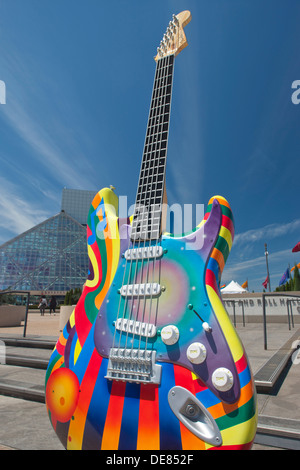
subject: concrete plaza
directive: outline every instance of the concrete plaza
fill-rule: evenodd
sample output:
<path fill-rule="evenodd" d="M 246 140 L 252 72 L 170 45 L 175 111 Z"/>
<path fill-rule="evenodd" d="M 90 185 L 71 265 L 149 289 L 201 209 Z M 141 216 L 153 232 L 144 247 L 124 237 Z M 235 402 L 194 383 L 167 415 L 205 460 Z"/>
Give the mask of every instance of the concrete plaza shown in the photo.
<path fill-rule="evenodd" d="M 245 347 L 255 379 L 261 379 L 262 372 L 272 364 L 272 360 L 279 351 L 283 351 L 287 358 L 278 378 L 270 390 L 261 390 L 258 384 L 258 402 L 259 424 L 257 438 L 252 449 L 276 449 L 287 448 L 278 437 L 282 434 L 292 439 L 296 448 L 300 442 L 300 408 L 298 404 L 300 384 L 300 361 L 291 359 L 295 357 L 292 346 L 300 337 L 300 330 L 296 324 L 294 328 L 289 328 L 288 324 L 279 324 L 273 323 L 267 324 L 267 349 L 264 348 L 264 332 L 262 323 L 250 323 L 245 325 L 237 324 L 237 330 Z M 52 428 L 44 404 L 33 399 L 22 399 L 22 391 L 28 389 L 43 394 L 45 370 L 34 368 L 12 365 L 8 364 L 0 364 L 0 384 L 16 385 L 20 390 L 18 397 L 0 392 L 0 413 L 1 418 L 0 435 L 0 449 L 62 450 L 63 448 Z M 60 333 L 59 326 L 59 313 L 54 316 L 47 313 L 43 317 L 37 313 L 29 313 L 26 331 L 26 339 L 30 341 L 49 343 L 50 348 L 30 348 L 30 355 L 34 354 L 39 361 L 47 361 L 51 353 L 51 345 L 55 343 Z M 24 326 L 5 328 L 0 328 L 0 339 L 9 345 L 9 340 L 14 339 L 18 341 L 23 339 Z M 7 352 L 10 357 L 19 356 L 26 356 L 29 347 L 7 346 Z M 269 436 L 264 440 L 259 437 L 269 430 Z M 265 444 L 266 439 L 269 444 Z"/>

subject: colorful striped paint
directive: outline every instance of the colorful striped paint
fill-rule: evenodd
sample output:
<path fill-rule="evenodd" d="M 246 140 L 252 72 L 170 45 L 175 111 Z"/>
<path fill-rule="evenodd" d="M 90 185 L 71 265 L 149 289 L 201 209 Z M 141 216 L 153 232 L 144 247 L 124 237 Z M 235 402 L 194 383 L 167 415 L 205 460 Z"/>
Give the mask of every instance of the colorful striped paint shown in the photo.
<path fill-rule="evenodd" d="M 219 449 L 250 449 L 256 432 L 257 416 L 255 388 L 246 353 L 223 305 L 219 289 L 220 278 L 232 245 L 234 234 L 234 223 L 230 206 L 224 198 L 217 196 L 210 200 L 204 219 L 199 225 L 193 235 L 199 236 L 212 227 L 217 227 L 212 244 L 203 246 L 197 253 L 192 250 L 184 250 L 184 244 L 191 239 L 187 237 L 175 237 L 165 234 L 162 239 L 166 254 L 159 263 L 162 281 L 166 287 L 165 296 L 160 300 L 157 324 L 158 330 L 168 323 L 170 310 L 172 320 L 180 329 L 180 347 L 183 352 L 188 344 L 200 338 L 205 341 L 198 317 L 187 308 L 187 304 L 202 305 L 201 315 L 206 315 L 213 327 L 214 334 L 221 332 L 222 341 L 216 337 L 225 355 L 229 353 L 239 387 L 237 398 L 233 403 L 222 400 L 207 377 L 187 364 L 184 353 L 178 355 L 177 346 L 168 349 L 179 357 L 171 362 L 165 352 L 166 348 L 159 336 L 149 340 L 149 345 L 156 349 L 162 372 L 160 384 L 138 384 L 107 380 L 107 347 L 110 343 L 114 329 L 112 324 L 119 300 L 113 282 L 117 284 L 123 272 L 121 255 L 128 243 L 129 221 L 120 221 L 117 217 L 117 199 L 112 190 L 104 189 L 97 194 L 89 212 L 87 234 L 90 265 L 89 274 L 81 297 L 59 339 L 50 359 L 46 376 L 46 402 L 50 420 L 63 445 L 68 449 L 124 450 L 208 450 L 216 448 L 197 437 L 179 421 L 169 406 L 168 394 L 171 387 L 180 386 L 191 392 L 207 409 L 219 427 L 223 442 Z M 60 416 L 69 416 L 60 410 L 65 403 L 72 414 L 67 421 L 60 421 Z M 223 358 L 217 354 L 210 360 L 219 361 Z M 51 401 L 51 393 L 58 397 L 58 402 Z M 119 238 L 121 229 L 128 237 Z M 150 313 L 149 307 L 145 305 L 145 313 Z M 54 379 L 61 376 L 60 383 Z M 141 268 L 139 275 L 144 276 Z M 152 274 L 157 273 L 153 267 Z"/>

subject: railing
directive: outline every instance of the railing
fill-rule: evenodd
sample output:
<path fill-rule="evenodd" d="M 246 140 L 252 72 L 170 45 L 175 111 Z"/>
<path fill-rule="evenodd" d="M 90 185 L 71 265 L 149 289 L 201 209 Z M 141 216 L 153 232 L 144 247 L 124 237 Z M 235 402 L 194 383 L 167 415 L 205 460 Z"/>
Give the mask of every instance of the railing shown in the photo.
<path fill-rule="evenodd" d="M 274 293 L 262 293 L 262 298 L 263 316 L 263 320 L 264 342 L 264 349 L 267 350 L 267 329 L 266 310 L 266 306 L 265 297 L 288 297 L 300 299 L 300 295 L 298 294 L 287 294 L 283 292 L 277 293 L 272 292 Z M 287 298 L 287 315 L 288 319 L 289 331 L 291 328 L 291 321 L 294 328 L 294 323 L 292 309 L 291 300 Z"/>

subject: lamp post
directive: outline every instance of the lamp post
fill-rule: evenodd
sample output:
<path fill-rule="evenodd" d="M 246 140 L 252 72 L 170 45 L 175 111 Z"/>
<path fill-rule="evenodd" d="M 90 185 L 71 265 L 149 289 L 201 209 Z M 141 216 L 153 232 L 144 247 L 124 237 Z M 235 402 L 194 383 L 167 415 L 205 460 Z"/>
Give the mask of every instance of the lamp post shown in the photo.
<path fill-rule="evenodd" d="M 265 248 L 266 263 L 267 269 L 267 276 L 269 287 L 269 292 L 271 292 L 270 277 L 269 273 L 268 258 L 267 244 L 266 243 L 264 244 Z"/>

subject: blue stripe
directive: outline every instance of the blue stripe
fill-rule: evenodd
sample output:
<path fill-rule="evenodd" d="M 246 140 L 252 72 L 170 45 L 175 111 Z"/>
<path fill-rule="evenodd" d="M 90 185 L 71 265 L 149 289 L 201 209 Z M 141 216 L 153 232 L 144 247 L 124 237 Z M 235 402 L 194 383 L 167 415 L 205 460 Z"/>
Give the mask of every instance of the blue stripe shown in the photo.
<path fill-rule="evenodd" d="M 69 362 L 69 368 L 72 369 L 74 368 L 74 361 L 75 347 L 77 343 L 78 337 L 76 330 L 75 331 L 74 336 L 73 336 L 71 345 L 70 349 Z"/>
<path fill-rule="evenodd" d="M 207 389 L 200 392 L 196 393 L 196 396 L 206 408 L 213 406 L 219 403 L 220 403 L 220 399 L 209 389 Z M 240 374 L 239 372 L 240 388 L 242 388 L 248 384 L 251 379 L 251 375 L 249 367 L 247 366 Z"/>
<path fill-rule="evenodd" d="M 248 384 L 249 383 L 251 379 L 251 375 L 250 370 L 248 365 L 239 375 L 240 385 L 241 388 Z"/>
<path fill-rule="evenodd" d="M 61 354 L 59 354 L 56 348 L 52 351 L 48 364 L 48 369 L 50 365 L 53 360 L 58 356 L 62 357 Z"/>
<path fill-rule="evenodd" d="M 175 384 L 174 369 L 173 364 L 165 363 L 162 366 L 162 377 L 161 384 L 159 388 L 159 406 L 160 428 L 160 450 L 178 450 L 182 449 L 180 426 L 180 423 L 171 409 L 168 402 L 168 395 L 169 391 Z"/>
<path fill-rule="evenodd" d="M 218 263 L 214 258 L 210 258 L 207 267 L 207 269 L 210 269 L 214 274 L 216 278 L 217 283 L 218 282 L 219 276 L 219 267 Z"/>
<path fill-rule="evenodd" d="M 87 365 L 90 361 L 90 359 L 94 350 L 94 325 L 93 325 L 83 346 L 81 351 L 75 364 L 74 363 L 74 353 L 76 344 L 78 338 L 76 333 L 73 339 L 70 354 L 70 363 L 72 358 L 72 366 L 70 365 L 70 367 L 77 376 L 80 384 L 86 371 Z"/>
<path fill-rule="evenodd" d="M 90 404 L 87 415 L 82 448 L 85 450 L 100 450 L 105 422 L 111 394 L 112 382 L 105 379 L 107 369 L 108 359 L 103 358 L 95 385 Z"/>
<path fill-rule="evenodd" d="M 220 403 L 220 399 L 215 395 L 213 393 L 210 389 L 207 389 L 200 392 L 196 393 L 196 396 L 205 407 L 208 408 L 208 407 L 213 406 L 219 403 Z"/>
<path fill-rule="evenodd" d="M 140 392 L 140 385 L 136 384 L 127 383 L 125 392 L 123 412 L 120 434 L 119 445 L 118 450 L 129 450 L 136 449 L 137 442 L 138 426 L 139 414 Z"/>

